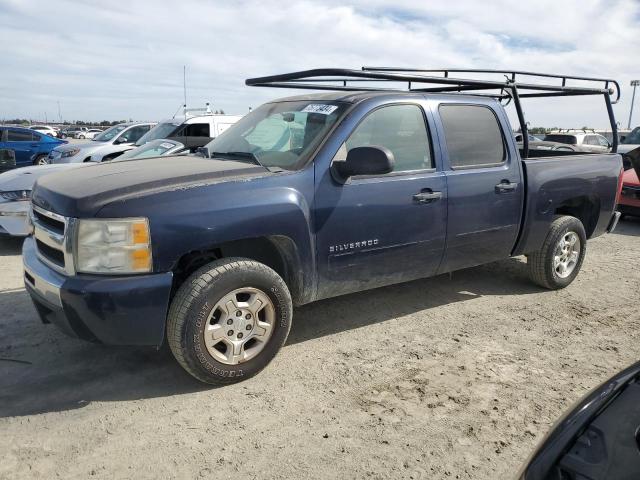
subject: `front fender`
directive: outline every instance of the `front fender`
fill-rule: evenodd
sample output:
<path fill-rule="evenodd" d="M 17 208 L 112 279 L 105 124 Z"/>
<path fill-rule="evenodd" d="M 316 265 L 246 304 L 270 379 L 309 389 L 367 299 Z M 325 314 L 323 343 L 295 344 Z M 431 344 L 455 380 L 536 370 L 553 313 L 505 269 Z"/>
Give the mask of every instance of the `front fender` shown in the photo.
<path fill-rule="evenodd" d="M 276 174 L 245 180 L 236 180 L 216 184 L 174 189 L 166 192 L 131 198 L 121 202 L 114 202 L 100 209 L 98 216 L 109 218 L 140 216 L 149 218 L 152 238 L 154 273 L 171 271 L 183 255 L 190 252 L 207 250 L 224 243 L 240 240 L 264 237 L 285 237 L 294 245 L 302 273 L 305 291 L 315 292 L 315 249 L 310 206 L 313 193 L 313 171 L 309 169 L 301 172 Z"/>

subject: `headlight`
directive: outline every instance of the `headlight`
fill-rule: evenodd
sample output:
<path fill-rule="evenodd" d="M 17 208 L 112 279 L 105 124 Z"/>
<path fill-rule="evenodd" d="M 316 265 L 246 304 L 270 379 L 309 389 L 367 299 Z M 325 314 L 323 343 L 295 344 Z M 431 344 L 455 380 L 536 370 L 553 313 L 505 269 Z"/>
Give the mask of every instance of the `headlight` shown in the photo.
<path fill-rule="evenodd" d="M 16 191 L 10 191 L 0 192 L 0 199 L 7 201 L 29 201 L 31 196 L 31 190 L 18 190 Z"/>
<path fill-rule="evenodd" d="M 147 218 L 130 218 L 128 219 L 108 219 L 92 220 L 82 219 L 78 221 L 76 257 L 75 262 L 77 271 L 87 273 L 102 273 L 125 274 L 152 272 L 152 257 L 150 239 L 149 224 Z"/>
<path fill-rule="evenodd" d="M 74 156 L 81 151 L 80 150 L 79 148 L 73 148 L 73 149 L 65 151 L 62 152 L 61 157 L 62 158 L 66 158 Z"/>

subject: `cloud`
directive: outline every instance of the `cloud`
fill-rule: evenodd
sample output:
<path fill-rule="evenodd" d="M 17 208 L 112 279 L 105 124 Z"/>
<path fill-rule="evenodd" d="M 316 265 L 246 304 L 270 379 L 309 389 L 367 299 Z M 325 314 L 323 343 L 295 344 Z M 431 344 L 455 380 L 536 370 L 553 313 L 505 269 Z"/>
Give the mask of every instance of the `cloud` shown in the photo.
<path fill-rule="evenodd" d="M 520 2 L 505 1 L 479 2 L 471 0 L 418 2 L 405 0 L 306 1 L 286 2 L 271 0 L 234 2 L 189 0 L 167 3 L 148 0 L 101 3 L 69 1 L 0 0 L 0 55 L 3 65 L 0 87 L 0 117 L 57 117 L 57 100 L 64 119 L 160 119 L 171 115 L 182 102 L 182 65 L 187 65 L 188 104 L 201 107 L 206 100 L 229 113 L 245 113 L 248 108 L 288 92 L 244 87 L 244 78 L 322 66 L 358 67 L 362 65 L 388 65 L 430 67 L 446 66 L 525 69 L 581 75 L 609 76 L 620 80 L 625 87 L 624 100 L 615 110 L 625 125 L 630 101 L 629 80 L 638 74 L 631 50 L 639 34 L 640 5 L 633 0 L 602 1 L 584 0 Z M 527 106 L 528 118 L 533 125 L 605 126 L 606 116 L 601 99 L 546 101 Z"/>

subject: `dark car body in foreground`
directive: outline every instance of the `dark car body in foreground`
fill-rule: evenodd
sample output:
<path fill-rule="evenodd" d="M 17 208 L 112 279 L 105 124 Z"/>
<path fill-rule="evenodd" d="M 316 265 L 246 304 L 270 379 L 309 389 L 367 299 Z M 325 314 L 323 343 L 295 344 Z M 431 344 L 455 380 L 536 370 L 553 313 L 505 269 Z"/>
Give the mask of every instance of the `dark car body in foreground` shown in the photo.
<path fill-rule="evenodd" d="M 571 408 L 556 424 L 538 447 L 518 478 L 520 480 L 619 480 L 640 478 L 640 361 L 617 374 L 592 391 Z"/>
<path fill-rule="evenodd" d="M 504 109 L 496 100 L 482 96 L 383 92 L 335 92 L 294 97 L 268 103 L 248 114 L 207 146 L 208 158 L 188 156 L 178 162 L 165 158 L 107 164 L 39 178 L 32 195 L 34 234 L 24 242 L 25 283 L 44 322 L 54 322 L 72 335 L 109 344 L 160 345 L 166 337 L 180 364 L 200 381 L 224 384 L 252 376 L 267 364 L 285 342 L 291 324 L 292 306 L 348 293 L 434 275 L 527 253 L 533 281 L 547 288 L 563 288 L 576 277 L 584 257 L 586 241 L 615 227 L 614 205 L 622 159 L 616 154 L 579 155 L 522 159 Z"/>

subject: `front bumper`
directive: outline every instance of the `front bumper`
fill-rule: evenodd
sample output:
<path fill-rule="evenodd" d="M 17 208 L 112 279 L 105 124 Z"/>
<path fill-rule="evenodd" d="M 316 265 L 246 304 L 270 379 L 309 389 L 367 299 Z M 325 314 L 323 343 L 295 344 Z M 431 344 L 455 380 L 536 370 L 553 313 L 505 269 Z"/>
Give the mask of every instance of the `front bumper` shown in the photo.
<path fill-rule="evenodd" d="M 24 201 L 17 202 L 6 202 L 0 203 L 0 235 L 19 236 L 27 236 L 30 232 L 30 228 L 28 220 L 28 214 L 30 202 Z"/>
<path fill-rule="evenodd" d="M 145 275 L 125 276 L 76 275 L 71 277 L 62 275 L 51 269 L 38 258 L 34 239 L 28 236 L 23 245 L 24 282 L 41 319 L 45 323 L 53 323 L 70 336 L 111 345 L 140 345 L 157 346 L 163 343 L 166 319 L 172 285 L 172 272 Z"/>

